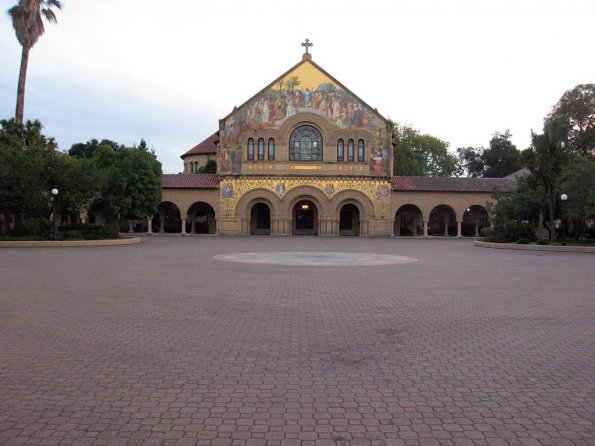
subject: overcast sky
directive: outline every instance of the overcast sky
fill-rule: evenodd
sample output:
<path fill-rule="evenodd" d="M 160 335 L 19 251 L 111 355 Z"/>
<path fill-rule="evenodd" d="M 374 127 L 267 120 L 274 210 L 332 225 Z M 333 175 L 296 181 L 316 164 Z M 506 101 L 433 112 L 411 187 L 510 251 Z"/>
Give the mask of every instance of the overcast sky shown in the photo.
<path fill-rule="evenodd" d="M 30 53 L 24 119 L 40 119 L 47 135 L 55 137 L 61 150 L 68 150 L 73 143 L 105 138 L 129 145 L 144 139 L 154 148 L 165 173 L 177 173 L 184 168 L 179 156 L 217 130 L 219 120 L 301 60 L 305 37 L 315 44 L 310 50 L 314 61 L 383 115 L 449 142 L 452 151 L 461 146 L 487 146 L 493 132 L 511 129 L 514 143 L 522 150 L 530 144 L 530 129 L 541 130 L 544 118 L 563 93 L 580 83 L 595 82 L 594 32 L 595 0 L 427 0 L 309 1 L 180 0 L 173 2 L 150 0 L 63 0 L 64 9 L 57 12 L 58 24 L 46 25 L 46 32 Z M 0 118 L 13 118 L 21 50 L 6 12 L 17 0 L 0 0 Z"/>

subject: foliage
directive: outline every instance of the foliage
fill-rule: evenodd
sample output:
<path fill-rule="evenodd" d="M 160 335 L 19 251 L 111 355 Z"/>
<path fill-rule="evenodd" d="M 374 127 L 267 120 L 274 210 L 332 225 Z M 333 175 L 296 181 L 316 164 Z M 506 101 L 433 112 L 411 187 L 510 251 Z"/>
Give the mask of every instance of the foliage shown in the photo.
<path fill-rule="evenodd" d="M 572 89 L 565 92 L 545 120 L 546 127 L 559 120 L 565 124 L 566 132 L 564 136 L 564 140 L 566 144 L 566 151 L 573 156 L 595 157 L 595 83 L 589 84 L 579 84 Z"/>
<path fill-rule="evenodd" d="M 534 242 L 537 238 L 534 227 L 539 223 L 539 216 L 544 203 L 544 196 L 542 190 L 533 188 L 526 178 L 519 179 L 517 188 L 511 193 L 505 193 L 497 191 L 493 194 L 496 202 L 492 210 L 493 214 L 494 232 L 486 236 L 486 240 L 496 242 L 512 242 L 523 239 Z"/>
<path fill-rule="evenodd" d="M 461 167 L 456 157 L 448 152 L 448 143 L 428 134 L 423 134 L 419 131 L 409 126 L 393 123 L 391 123 L 393 135 L 394 165 L 394 175 L 415 176 L 459 176 L 462 172 Z"/>
<path fill-rule="evenodd" d="M 579 157 L 573 160 L 563 181 L 560 186 L 560 191 L 568 195 L 568 200 L 562 204 L 562 217 L 568 220 L 573 221 L 575 230 L 575 235 L 579 237 L 586 234 L 588 230 L 584 222 L 590 218 L 595 218 L 595 160 L 583 157 Z"/>
<path fill-rule="evenodd" d="M 117 233 L 113 231 L 109 228 L 97 225 L 80 223 L 73 223 L 69 224 L 64 224 L 59 227 L 59 233 L 64 240 L 97 240 L 117 237 Z"/>
<path fill-rule="evenodd" d="M 105 179 L 99 198 L 94 205 L 95 209 L 100 210 L 108 222 L 112 223 L 121 217 L 132 219 L 140 219 L 152 215 L 157 212 L 157 206 L 161 198 L 161 165 L 158 161 L 153 151 L 149 151 L 145 141 L 141 140 L 140 146 L 130 148 L 119 145 L 117 150 L 109 144 L 101 144 L 96 150 L 93 157 Z"/>
<path fill-rule="evenodd" d="M 508 129 L 504 132 L 496 132 L 493 134 L 487 149 L 482 147 L 478 148 L 469 147 L 457 149 L 458 157 L 470 177 L 498 178 L 504 177 L 522 168 L 520 152 L 510 140 L 512 135 Z"/>
<path fill-rule="evenodd" d="M 79 143 L 73 144 L 68 152 L 69 156 L 77 158 L 89 158 L 93 157 L 99 146 L 104 145 L 108 145 L 112 147 L 116 151 L 120 149 L 119 144 L 107 139 L 103 139 L 100 143 L 97 139 L 93 139 L 85 143 Z"/>
<path fill-rule="evenodd" d="M 203 166 L 199 168 L 199 173 L 216 173 L 217 171 L 217 162 L 214 160 L 208 160 L 206 164 Z"/>

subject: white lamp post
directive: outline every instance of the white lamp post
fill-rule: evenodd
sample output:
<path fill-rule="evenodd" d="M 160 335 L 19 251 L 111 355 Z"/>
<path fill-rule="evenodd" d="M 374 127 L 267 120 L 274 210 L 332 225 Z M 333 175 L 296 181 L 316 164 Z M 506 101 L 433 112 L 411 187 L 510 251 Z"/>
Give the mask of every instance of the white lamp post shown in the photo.
<path fill-rule="evenodd" d="M 55 240 L 55 220 L 56 198 L 59 192 L 57 188 L 53 188 L 51 191 L 52 196 L 51 199 L 53 208 L 52 213 L 52 240 Z"/>

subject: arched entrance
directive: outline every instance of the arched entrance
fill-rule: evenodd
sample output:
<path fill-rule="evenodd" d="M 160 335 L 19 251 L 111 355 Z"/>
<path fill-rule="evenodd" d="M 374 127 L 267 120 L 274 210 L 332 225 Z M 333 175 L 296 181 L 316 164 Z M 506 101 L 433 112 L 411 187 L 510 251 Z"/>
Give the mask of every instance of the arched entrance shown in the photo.
<path fill-rule="evenodd" d="M 394 235 L 399 236 L 419 236 L 423 235 L 423 215 L 421 210 L 416 206 L 412 204 L 407 204 L 400 207 L 396 212 L 393 230 Z"/>
<path fill-rule="evenodd" d="M 196 202 L 188 210 L 189 219 L 187 223 L 186 231 L 191 234 L 216 234 L 216 226 L 215 211 L 208 203 L 202 202 Z"/>
<path fill-rule="evenodd" d="M 456 236 L 457 232 L 456 215 L 453 209 L 447 205 L 442 204 L 433 208 L 429 216 L 428 235 L 443 236 L 447 237 L 450 236 Z"/>
<path fill-rule="evenodd" d="M 181 216 L 179 208 L 174 203 L 166 201 L 159 204 L 158 209 L 158 213 L 154 216 L 153 223 L 153 228 L 154 232 L 165 233 L 181 233 Z"/>
<path fill-rule="evenodd" d="M 250 218 L 250 235 L 271 235 L 271 212 L 269 206 L 264 203 L 260 202 L 253 205 L 251 209 Z"/>
<path fill-rule="evenodd" d="M 487 211 L 483 206 L 477 205 L 473 205 L 466 209 L 463 215 L 462 228 L 462 236 L 473 236 L 477 237 L 480 236 L 480 232 L 483 227 L 489 226 L 489 219 Z"/>
<path fill-rule="evenodd" d="M 294 206 L 292 214 L 292 233 L 295 235 L 318 235 L 318 210 L 316 205 L 310 200 L 300 200 Z"/>
<path fill-rule="evenodd" d="M 360 222 L 359 209 L 353 204 L 347 204 L 342 206 L 339 213 L 339 235 L 344 236 L 359 236 L 360 232 Z"/>

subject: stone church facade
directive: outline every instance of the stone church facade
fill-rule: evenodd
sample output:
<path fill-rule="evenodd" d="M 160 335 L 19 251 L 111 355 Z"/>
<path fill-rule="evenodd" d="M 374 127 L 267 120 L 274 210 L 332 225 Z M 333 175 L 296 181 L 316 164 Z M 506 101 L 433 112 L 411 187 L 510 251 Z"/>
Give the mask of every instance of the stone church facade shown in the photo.
<path fill-rule="evenodd" d="M 389 121 L 311 60 L 306 40 L 306 50 L 300 62 L 219 121 L 219 130 L 183 155 L 184 174 L 163 175 L 163 197 L 158 214 L 147 225 L 148 232 L 200 233 L 230 235 L 258 235 L 381 236 L 404 235 L 476 236 L 488 222 L 486 206 L 494 189 L 509 190 L 514 187 L 515 179 L 396 177 L 392 175 L 392 143 Z M 196 173 L 208 160 L 217 161 L 217 174 Z"/>

